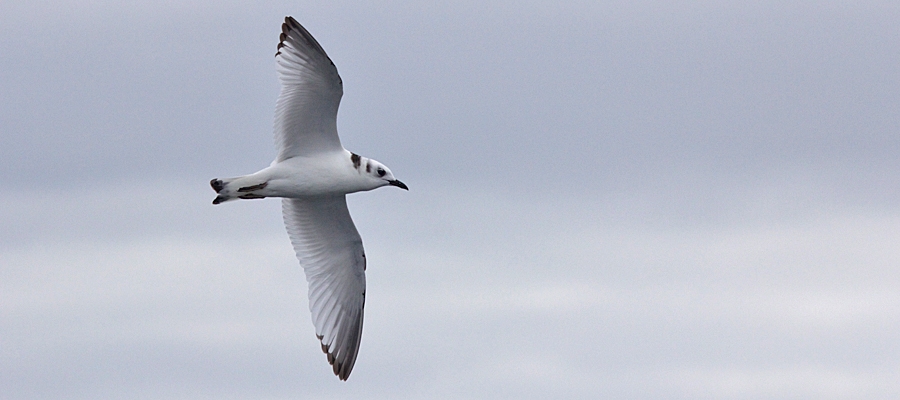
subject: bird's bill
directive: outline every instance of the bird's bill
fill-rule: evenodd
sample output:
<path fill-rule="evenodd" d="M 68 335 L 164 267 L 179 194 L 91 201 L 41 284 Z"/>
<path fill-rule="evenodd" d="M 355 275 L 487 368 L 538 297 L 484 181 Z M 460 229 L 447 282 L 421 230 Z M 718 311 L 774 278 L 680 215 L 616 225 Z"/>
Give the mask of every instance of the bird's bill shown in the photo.
<path fill-rule="evenodd" d="M 392 180 L 388 181 L 390 185 L 398 187 L 405 190 L 409 190 L 406 184 L 398 180 Z"/>

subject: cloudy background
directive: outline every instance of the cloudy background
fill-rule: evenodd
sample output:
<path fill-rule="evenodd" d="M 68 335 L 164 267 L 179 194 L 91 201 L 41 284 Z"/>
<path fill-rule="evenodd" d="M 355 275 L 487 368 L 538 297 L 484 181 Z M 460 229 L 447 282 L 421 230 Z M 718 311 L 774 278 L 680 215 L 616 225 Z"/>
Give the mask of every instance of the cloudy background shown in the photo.
<path fill-rule="evenodd" d="M 886 399 L 900 397 L 900 6 L 895 2 L 598 2 L 288 2 L 194 1 L 5 1 L 0 4 L 0 394 L 1 399 L 574 398 L 663 399 Z M 315 338 L 307 307 L 305 280 L 282 226 L 279 201 L 269 199 L 212 206 L 208 179 L 244 174 L 266 166 L 275 155 L 270 134 L 278 87 L 273 58 L 283 16 L 292 14 L 313 33 L 338 66 L 346 87 L 338 122 L 345 147 L 388 164 L 411 191 L 384 189 L 348 197 L 369 256 L 366 320 L 360 356 L 348 383 L 335 379 Z"/>

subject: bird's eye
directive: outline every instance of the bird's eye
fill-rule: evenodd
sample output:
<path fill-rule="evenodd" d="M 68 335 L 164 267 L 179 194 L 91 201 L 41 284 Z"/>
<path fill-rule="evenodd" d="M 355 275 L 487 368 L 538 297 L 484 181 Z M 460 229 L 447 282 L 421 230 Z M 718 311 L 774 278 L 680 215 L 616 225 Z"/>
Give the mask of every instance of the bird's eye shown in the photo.
<path fill-rule="evenodd" d="M 384 169 L 379 167 L 377 170 L 377 174 L 381 177 L 385 176 L 386 172 Z"/>

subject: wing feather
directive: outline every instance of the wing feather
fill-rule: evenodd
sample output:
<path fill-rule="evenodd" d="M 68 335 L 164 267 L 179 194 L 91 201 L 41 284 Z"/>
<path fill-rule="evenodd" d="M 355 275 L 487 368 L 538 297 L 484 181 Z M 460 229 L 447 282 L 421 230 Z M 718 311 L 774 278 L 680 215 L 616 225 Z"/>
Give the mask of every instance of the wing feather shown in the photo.
<path fill-rule="evenodd" d="M 297 257 L 305 272 L 309 286 L 309 305 L 317 335 L 336 375 L 342 380 L 346 380 L 355 364 L 361 340 L 365 298 L 365 257 L 362 242 L 348 211 L 345 196 L 334 196 L 296 199 L 288 198 L 282 199 L 285 224 Z"/>
<path fill-rule="evenodd" d="M 281 92 L 276 104 L 274 136 L 277 153 L 276 163 L 293 157 L 331 151 L 338 151 L 343 149 L 337 133 L 336 122 L 337 112 L 343 92 L 341 79 L 335 66 L 322 48 L 309 32 L 292 17 L 288 16 L 282 26 L 282 32 L 276 55 L 276 68 L 281 84 Z"/>

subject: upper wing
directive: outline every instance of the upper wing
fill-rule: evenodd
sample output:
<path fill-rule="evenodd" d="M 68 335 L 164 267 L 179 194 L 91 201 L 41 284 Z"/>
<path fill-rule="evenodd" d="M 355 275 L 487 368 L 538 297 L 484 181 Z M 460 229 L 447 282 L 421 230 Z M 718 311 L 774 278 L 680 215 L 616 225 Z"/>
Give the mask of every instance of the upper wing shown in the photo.
<path fill-rule="evenodd" d="M 280 162 L 291 157 L 343 149 L 337 134 L 336 121 L 337 112 L 342 94 L 342 81 L 334 64 L 311 34 L 294 19 L 288 15 L 283 23 L 276 58 L 276 69 L 281 82 L 281 92 L 276 104 L 275 125 L 275 142 L 277 153 L 276 161 Z"/>
<path fill-rule="evenodd" d="M 344 195 L 336 196 L 296 199 L 286 198 L 282 199 L 285 224 L 298 259 L 305 272 L 309 286 L 309 305 L 317 335 L 335 374 L 342 380 L 347 380 L 356 360 L 361 338 L 365 297 L 365 255 L 361 239 L 351 219 Z"/>

